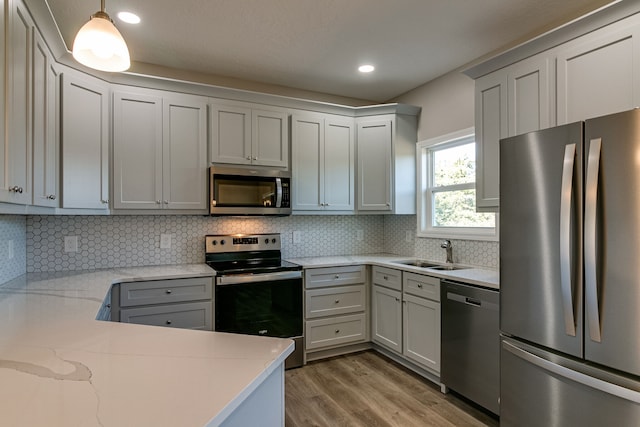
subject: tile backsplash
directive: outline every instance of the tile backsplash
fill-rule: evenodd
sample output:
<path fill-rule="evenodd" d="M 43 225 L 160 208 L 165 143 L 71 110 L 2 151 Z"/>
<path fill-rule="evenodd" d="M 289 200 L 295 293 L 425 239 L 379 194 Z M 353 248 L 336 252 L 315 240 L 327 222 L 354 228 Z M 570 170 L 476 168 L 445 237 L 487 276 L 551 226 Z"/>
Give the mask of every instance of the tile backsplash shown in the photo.
<path fill-rule="evenodd" d="M 401 255 L 444 262 L 446 258 L 446 251 L 440 247 L 443 238 L 416 238 L 417 219 L 415 215 L 390 215 L 384 217 L 384 251 Z M 499 268 L 499 242 L 463 240 L 449 239 L 452 241 L 454 262 L 479 266 L 495 269 Z M 407 242 L 405 238 L 408 230 L 411 234 L 411 241 Z"/>
<path fill-rule="evenodd" d="M 282 233 L 283 258 L 378 253 L 384 252 L 384 216 L 375 215 L 370 216 L 305 216 L 236 218 L 232 217 L 178 216 L 27 216 L 26 236 L 27 272 L 61 271 L 151 265 L 198 263 L 204 262 L 204 235 L 210 234 L 255 233 Z M 77 252 L 64 252 L 64 241 L 67 236 L 77 236 Z M 171 249 L 160 249 L 160 234 L 171 234 Z M 293 231 L 300 231 L 300 244 L 293 244 L 292 237 Z M 363 230 L 364 239 L 358 242 L 356 230 Z"/>
<path fill-rule="evenodd" d="M 25 273 L 26 271 L 26 219 L 24 216 L 12 215 L 0 215 L 0 284 L 4 283 Z"/>

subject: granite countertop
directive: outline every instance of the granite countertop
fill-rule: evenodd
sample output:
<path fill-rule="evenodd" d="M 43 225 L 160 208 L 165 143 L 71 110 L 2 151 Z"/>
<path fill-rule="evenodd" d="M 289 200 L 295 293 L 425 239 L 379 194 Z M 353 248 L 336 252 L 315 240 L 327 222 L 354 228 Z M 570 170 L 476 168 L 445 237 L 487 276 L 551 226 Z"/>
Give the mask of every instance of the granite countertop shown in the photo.
<path fill-rule="evenodd" d="M 443 270 L 433 270 L 425 268 L 405 265 L 397 263 L 397 261 L 405 261 L 415 259 L 414 257 L 389 254 L 369 254 L 367 255 L 354 255 L 296 258 L 291 258 L 286 260 L 308 268 L 312 268 L 363 264 L 383 266 L 440 278 L 453 280 L 498 290 L 499 288 L 499 271 L 474 266 L 465 266 L 457 264 L 466 268 L 462 269 L 449 271 Z M 439 260 L 434 263 L 443 264 Z"/>
<path fill-rule="evenodd" d="M 25 275 L 0 286 L 0 412 L 3 425 L 94 426 L 153 425 L 190 426 L 219 425 L 293 350 L 293 341 L 286 339 L 272 338 L 129 324 L 95 320 L 113 283 L 125 281 L 213 276 L 215 272 L 204 264 L 112 269 L 107 270 Z"/>

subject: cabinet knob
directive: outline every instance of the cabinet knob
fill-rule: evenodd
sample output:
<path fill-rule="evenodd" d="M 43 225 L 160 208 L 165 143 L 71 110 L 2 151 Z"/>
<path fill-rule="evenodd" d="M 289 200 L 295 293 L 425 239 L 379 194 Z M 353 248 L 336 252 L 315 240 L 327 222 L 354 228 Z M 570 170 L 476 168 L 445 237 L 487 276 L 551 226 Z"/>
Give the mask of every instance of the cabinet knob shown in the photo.
<path fill-rule="evenodd" d="M 169 204 L 169 201 L 168 200 L 164 200 L 164 204 Z"/>
<path fill-rule="evenodd" d="M 401 300 L 397 297 L 395 298 L 396 302 L 399 302 Z"/>
<path fill-rule="evenodd" d="M 340 277 L 337 273 L 334 278 L 337 279 L 341 278 Z"/>
<path fill-rule="evenodd" d="M 385 280 L 388 280 L 388 276 L 384 275 L 386 276 L 383 276 L 384 281 Z"/>
<path fill-rule="evenodd" d="M 338 299 L 336 299 L 335 302 L 335 304 L 339 304 L 340 300 Z"/>
<path fill-rule="evenodd" d="M 336 329 L 335 332 L 335 334 L 339 334 L 340 333 L 340 329 Z"/>
<path fill-rule="evenodd" d="M 418 284 L 417 286 L 420 290 L 421 288 L 422 290 L 423 286 L 422 284 Z"/>
<path fill-rule="evenodd" d="M 167 320 L 165 323 L 168 325 L 171 325 L 172 323 L 172 321 L 171 320 Z"/>
<path fill-rule="evenodd" d="M 107 199 L 102 199 L 101 202 L 103 204 L 108 204 L 109 202 L 109 200 Z"/>
<path fill-rule="evenodd" d="M 23 192 L 23 188 L 18 186 L 12 186 L 14 187 L 10 187 L 9 190 L 11 192 L 18 193 L 22 194 Z"/>
<path fill-rule="evenodd" d="M 246 159 L 247 160 L 251 160 L 251 156 L 247 156 Z"/>
<path fill-rule="evenodd" d="M 256 161 L 259 159 L 257 157 L 253 157 L 252 160 Z"/>
<path fill-rule="evenodd" d="M 386 203 L 386 206 L 389 207 L 390 207 L 390 203 Z"/>
<path fill-rule="evenodd" d="M 53 195 L 49 195 L 48 194 L 47 199 L 51 200 L 55 200 L 56 198 L 56 196 L 52 194 Z"/>
<path fill-rule="evenodd" d="M 156 200 L 156 204 L 161 204 L 161 201 L 160 200 Z"/>
<path fill-rule="evenodd" d="M 164 292 L 167 294 L 172 294 L 172 290 L 170 289 L 168 289 Z"/>

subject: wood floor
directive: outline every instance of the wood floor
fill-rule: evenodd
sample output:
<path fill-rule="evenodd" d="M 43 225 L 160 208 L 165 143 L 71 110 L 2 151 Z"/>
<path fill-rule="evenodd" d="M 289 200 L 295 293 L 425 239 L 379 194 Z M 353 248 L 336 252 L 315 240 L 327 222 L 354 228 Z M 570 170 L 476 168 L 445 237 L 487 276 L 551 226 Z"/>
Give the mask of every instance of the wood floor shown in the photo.
<path fill-rule="evenodd" d="M 361 426 L 365 427 L 392 426 L 404 427 L 419 426 L 498 426 L 497 420 L 453 395 L 440 393 L 439 387 L 374 351 L 367 351 L 316 362 L 312 362 L 301 368 L 285 371 L 285 387 L 286 427 L 331 426 Z"/>

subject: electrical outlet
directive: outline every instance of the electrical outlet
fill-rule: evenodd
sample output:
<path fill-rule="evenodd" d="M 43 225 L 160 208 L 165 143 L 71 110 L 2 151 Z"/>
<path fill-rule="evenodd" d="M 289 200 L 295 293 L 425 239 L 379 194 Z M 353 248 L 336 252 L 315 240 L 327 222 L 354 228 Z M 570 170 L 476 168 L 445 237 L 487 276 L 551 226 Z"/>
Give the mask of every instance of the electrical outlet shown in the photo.
<path fill-rule="evenodd" d="M 77 252 L 78 250 L 78 237 L 76 236 L 65 236 L 64 239 L 64 252 Z"/>
<path fill-rule="evenodd" d="M 171 234 L 161 234 L 160 239 L 160 248 L 163 249 L 170 249 L 172 243 Z"/>
<path fill-rule="evenodd" d="M 411 242 L 412 240 L 412 231 L 407 230 L 406 232 L 405 239 L 406 242 Z"/>
<path fill-rule="evenodd" d="M 356 237 L 357 241 L 363 241 L 364 239 L 364 231 L 362 230 L 356 230 Z"/>
<path fill-rule="evenodd" d="M 14 241 L 12 240 L 8 240 L 8 259 L 10 260 L 14 258 Z"/>
<path fill-rule="evenodd" d="M 302 234 L 301 236 L 301 231 L 297 230 L 295 231 L 293 231 L 292 239 L 294 244 L 296 245 L 301 244 Z"/>

